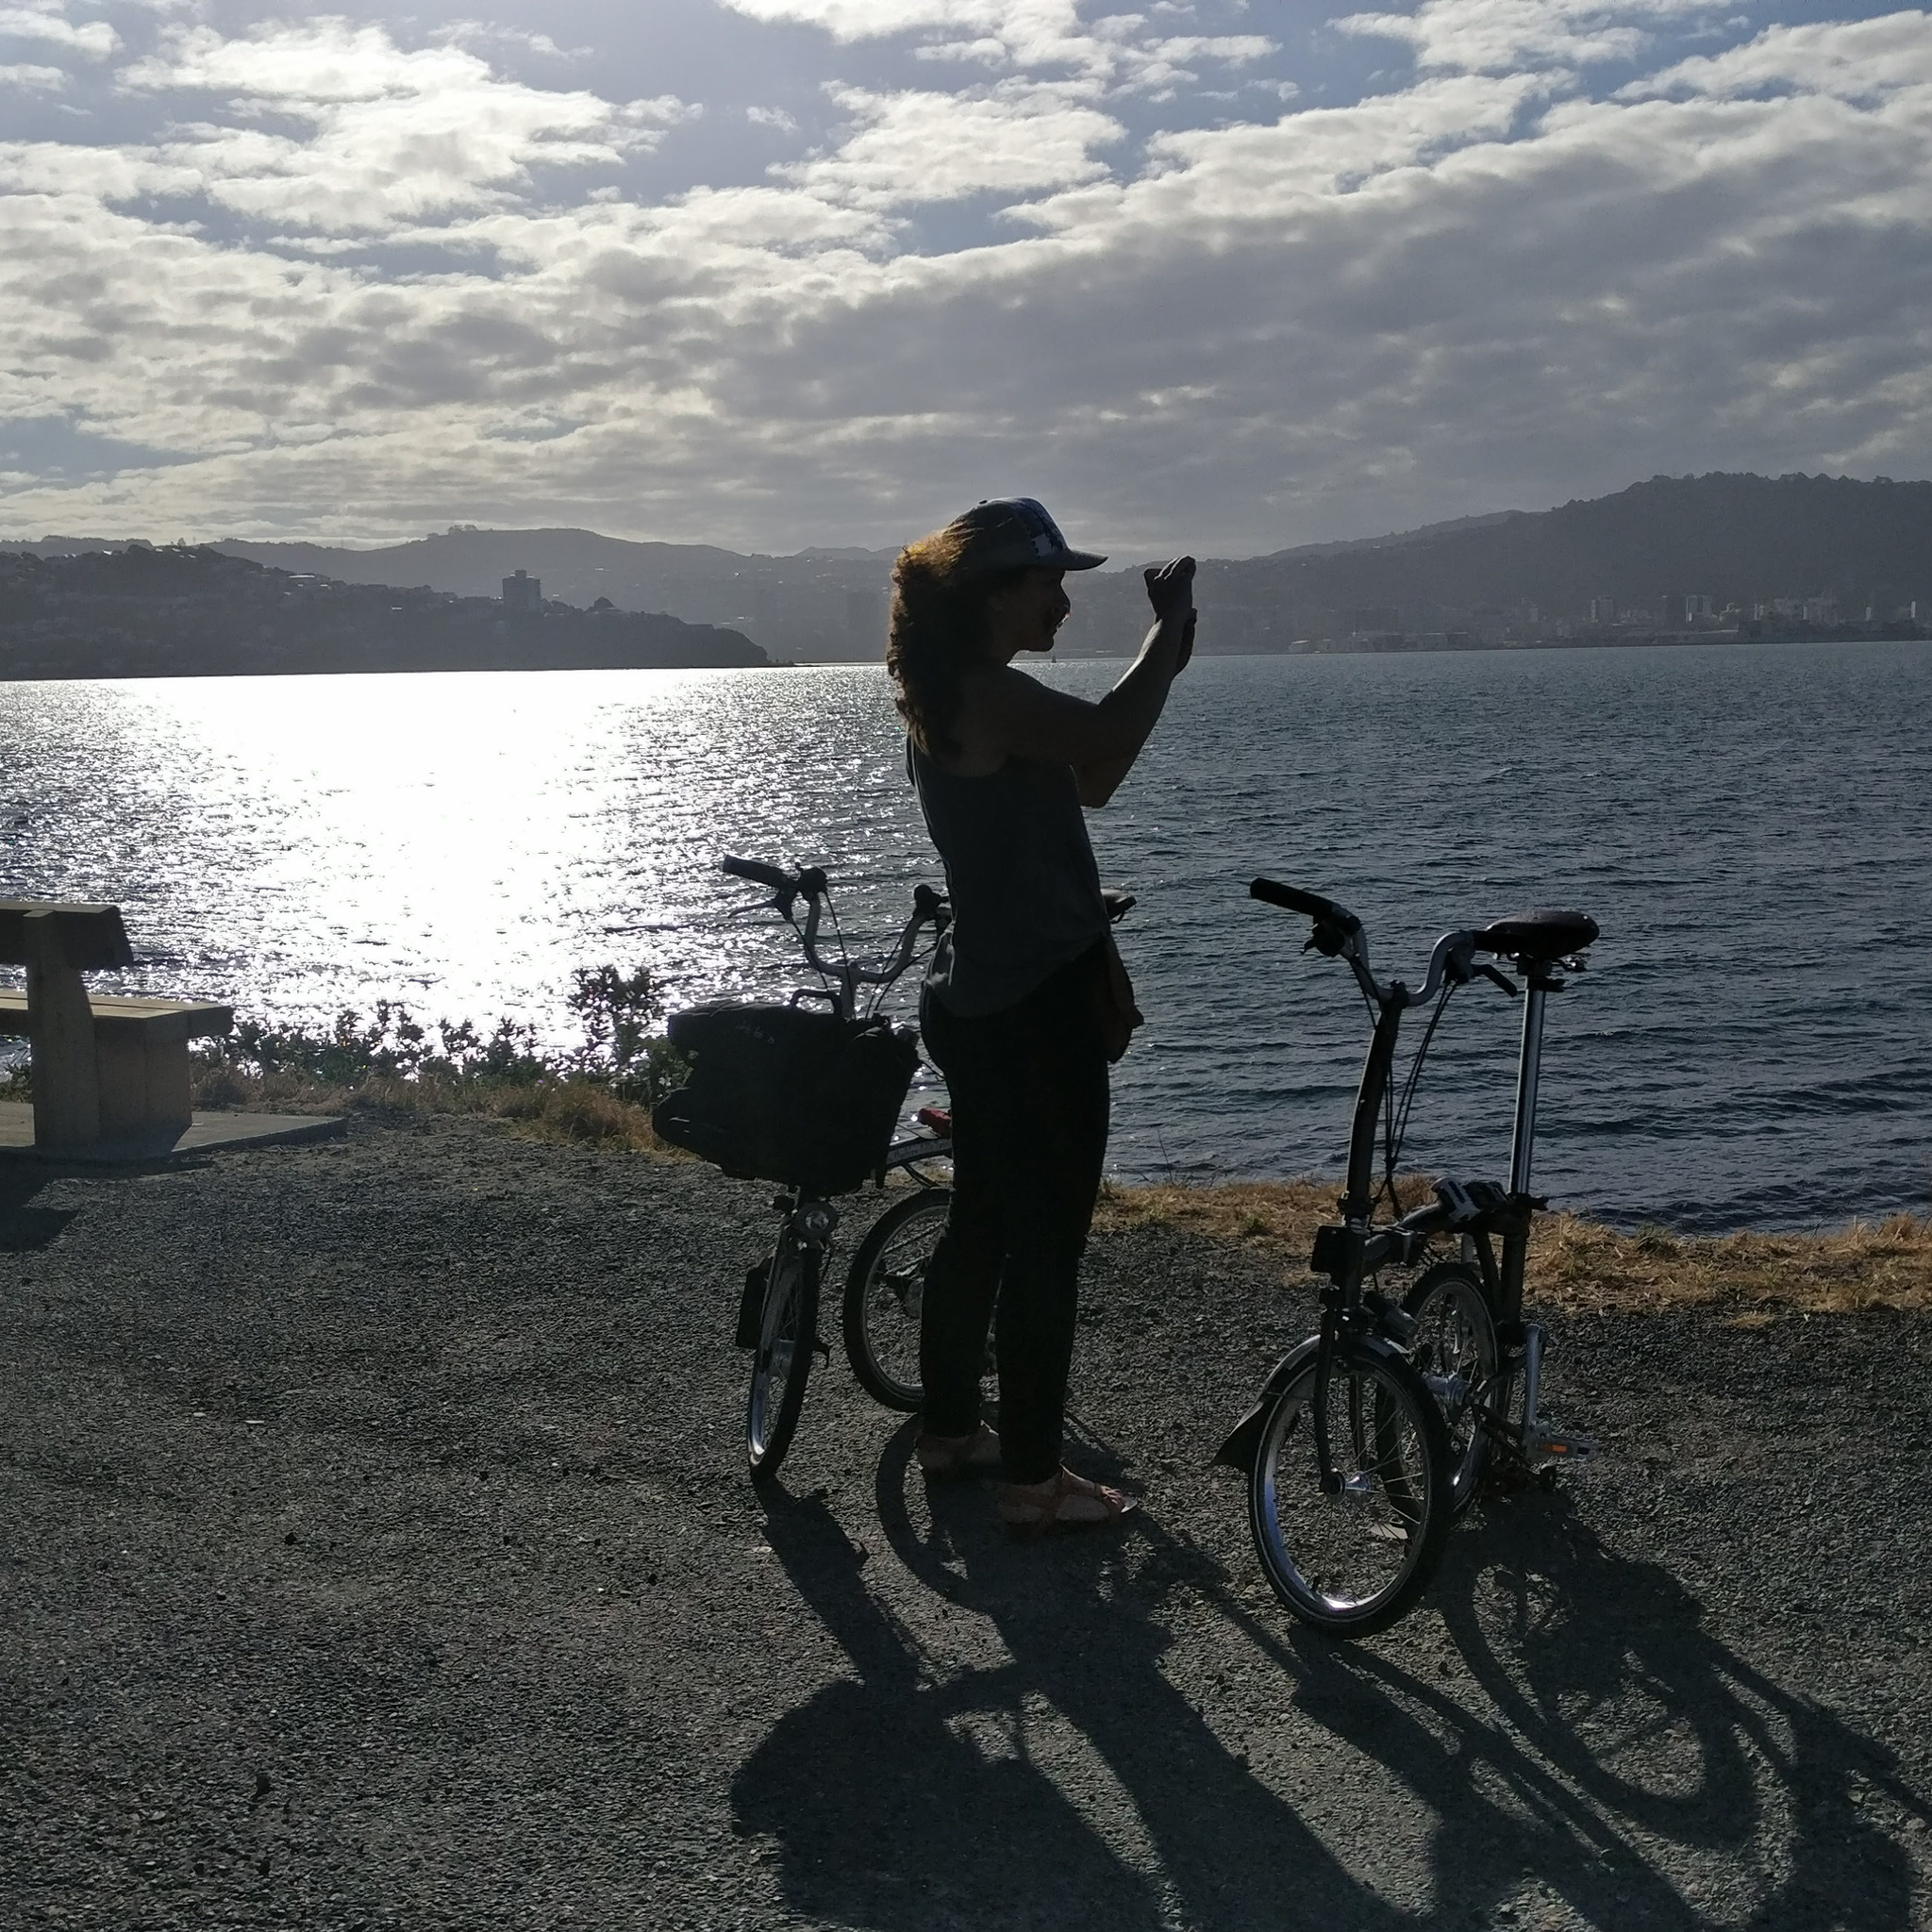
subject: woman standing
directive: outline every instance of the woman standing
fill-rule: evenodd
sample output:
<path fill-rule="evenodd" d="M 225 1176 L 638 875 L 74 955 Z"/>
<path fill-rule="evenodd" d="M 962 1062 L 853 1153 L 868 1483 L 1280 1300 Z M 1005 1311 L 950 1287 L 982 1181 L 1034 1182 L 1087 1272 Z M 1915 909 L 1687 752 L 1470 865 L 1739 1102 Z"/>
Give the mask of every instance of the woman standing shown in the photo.
<path fill-rule="evenodd" d="M 985 502 L 901 552 L 895 566 L 888 663 L 908 734 L 908 763 L 931 836 L 943 859 L 954 921 L 936 952 L 921 1000 L 924 1041 L 948 1081 L 953 1119 L 954 1185 L 949 1219 L 927 1269 L 920 1351 L 925 1407 L 918 1459 L 935 1476 L 1005 1470 L 1000 1513 L 1014 1527 L 1046 1529 L 1115 1521 L 1132 1507 L 1125 1496 L 1070 1472 L 1060 1461 L 1062 1421 L 1074 1331 L 1077 1271 L 1099 1189 L 1108 1124 L 1108 1069 L 1137 1017 L 1119 964 L 1081 808 L 1104 806 L 1136 760 L 1192 646 L 1191 558 L 1145 573 L 1155 621 L 1131 669 L 1098 704 L 1051 690 L 1012 666 L 1022 652 L 1047 652 L 1070 609 L 1062 576 L 1106 560 L 1071 548 L 1040 503 L 1024 498 Z M 995 1307 L 1001 1434 L 981 1424 L 979 1379 Z"/>

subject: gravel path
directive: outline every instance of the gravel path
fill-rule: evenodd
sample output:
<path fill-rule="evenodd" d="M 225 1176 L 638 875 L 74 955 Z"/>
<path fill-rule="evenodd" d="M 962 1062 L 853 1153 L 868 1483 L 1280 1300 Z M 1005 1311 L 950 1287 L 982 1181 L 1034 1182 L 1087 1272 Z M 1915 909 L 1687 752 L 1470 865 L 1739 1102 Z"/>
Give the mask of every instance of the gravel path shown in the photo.
<path fill-rule="evenodd" d="M 1425 1606 L 1386 1637 L 1338 1649 L 1278 1611 L 1248 1552 L 1240 1482 L 1204 1459 L 1311 1304 L 1251 1259 L 1159 1229 L 1095 1241 L 1076 1373 L 1082 1463 L 1148 1493 L 1131 1533 L 1028 1546 L 1005 1540 L 983 1488 L 924 1491 L 905 1428 L 861 1396 L 839 1355 L 816 1374 L 782 1488 L 761 1499 L 741 1474 L 742 1359 L 729 1346 L 736 1286 L 770 1223 L 761 1193 L 697 1169 L 535 1145 L 477 1124 L 357 1124 L 347 1140 L 110 1178 L 0 1167 L 0 1925 L 413 1928 L 769 1926 L 1129 1928 L 1902 1927 L 1932 1924 L 1924 1416 L 1932 1322 L 1879 1315 L 1731 1326 L 1715 1315 L 1571 1322 L 1551 1368 L 1557 1406 L 1606 1439 L 1606 1460 L 1559 1492 L 1502 1503 L 1458 1533 Z"/>

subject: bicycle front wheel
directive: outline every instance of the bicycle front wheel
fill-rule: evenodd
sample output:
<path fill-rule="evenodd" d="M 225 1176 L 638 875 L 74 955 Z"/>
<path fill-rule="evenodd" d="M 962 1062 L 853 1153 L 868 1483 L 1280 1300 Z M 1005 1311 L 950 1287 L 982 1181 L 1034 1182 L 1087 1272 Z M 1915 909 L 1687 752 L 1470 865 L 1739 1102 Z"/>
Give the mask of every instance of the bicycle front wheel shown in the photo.
<path fill-rule="evenodd" d="M 755 1477 L 774 1476 L 791 1444 L 803 1404 L 816 1336 L 820 1257 L 814 1250 L 799 1245 L 787 1225 L 780 1233 L 768 1273 L 747 1407 L 746 1432 L 749 1466 Z"/>
<path fill-rule="evenodd" d="M 1453 1510 L 1460 1516 L 1475 1498 L 1491 1454 L 1494 1426 L 1502 1421 L 1507 1393 L 1495 1326 L 1480 1274 L 1461 1261 L 1445 1260 L 1429 1267 L 1416 1281 L 1404 1301 L 1419 1327 L 1412 1357 L 1441 1408 L 1449 1441 Z"/>
<path fill-rule="evenodd" d="M 1276 1595 L 1303 1621 L 1337 1636 L 1358 1637 L 1388 1627 L 1408 1609 L 1424 1588 L 1441 1556 L 1453 1511 L 1447 1437 L 1441 1413 L 1422 1378 L 1406 1361 L 1353 1342 L 1337 1342 L 1324 1396 L 1327 1436 L 1339 1493 L 1324 1491 L 1316 1443 L 1317 1363 L 1313 1354 L 1279 1394 L 1264 1424 L 1249 1486 L 1251 1528 L 1257 1554 Z"/>
<path fill-rule="evenodd" d="M 951 1190 L 937 1187 L 921 1191 L 895 1203 L 878 1219 L 857 1251 L 846 1279 L 842 1321 L 844 1345 L 856 1378 L 877 1402 L 891 1409 L 913 1413 L 923 1406 L 919 1348 L 925 1270 L 947 1218 Z"/>

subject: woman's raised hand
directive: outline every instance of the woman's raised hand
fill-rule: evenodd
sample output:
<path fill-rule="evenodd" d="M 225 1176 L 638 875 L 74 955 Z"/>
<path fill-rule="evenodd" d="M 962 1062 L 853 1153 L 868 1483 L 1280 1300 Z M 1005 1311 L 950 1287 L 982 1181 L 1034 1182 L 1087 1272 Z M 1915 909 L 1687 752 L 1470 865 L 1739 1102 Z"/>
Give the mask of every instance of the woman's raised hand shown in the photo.
<path fill-rule="evenodd" d="M 1195 560 L 1191 557 L 1182 557 L 1162 565 L 1146 567 L 1143 574 L 1151 605 L 1158 620 L 1185 611 L 1191 606 Z"/>
<path fill-rule="evenodd" d="M 1156 621 L 1164 625 L 1171 619 L 1181 618 L 1183 625 L 1175 669 L 1185 668 L 1193 647 L 1196 614 L 1191 604 L 1195 561 L 1191 557 L 1182 557 L 1160 566 L 1149 566 L 1142 572 Z"/>

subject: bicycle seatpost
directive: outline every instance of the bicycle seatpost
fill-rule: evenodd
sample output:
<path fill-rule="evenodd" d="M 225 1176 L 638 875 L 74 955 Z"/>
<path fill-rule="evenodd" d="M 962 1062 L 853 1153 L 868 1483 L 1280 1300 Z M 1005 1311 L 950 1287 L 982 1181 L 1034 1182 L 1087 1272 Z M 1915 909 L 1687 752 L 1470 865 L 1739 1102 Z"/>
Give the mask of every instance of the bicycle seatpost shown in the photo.
<path fill-rule="evenodd" d="M 1538 1093 L 1547 988 L 1535 970 L 1530 974 L 1523 1023 L 1512 1144 L 1509 1187 L 1511 1193 L 1526 1194 L 1530 1188 Z"/>

